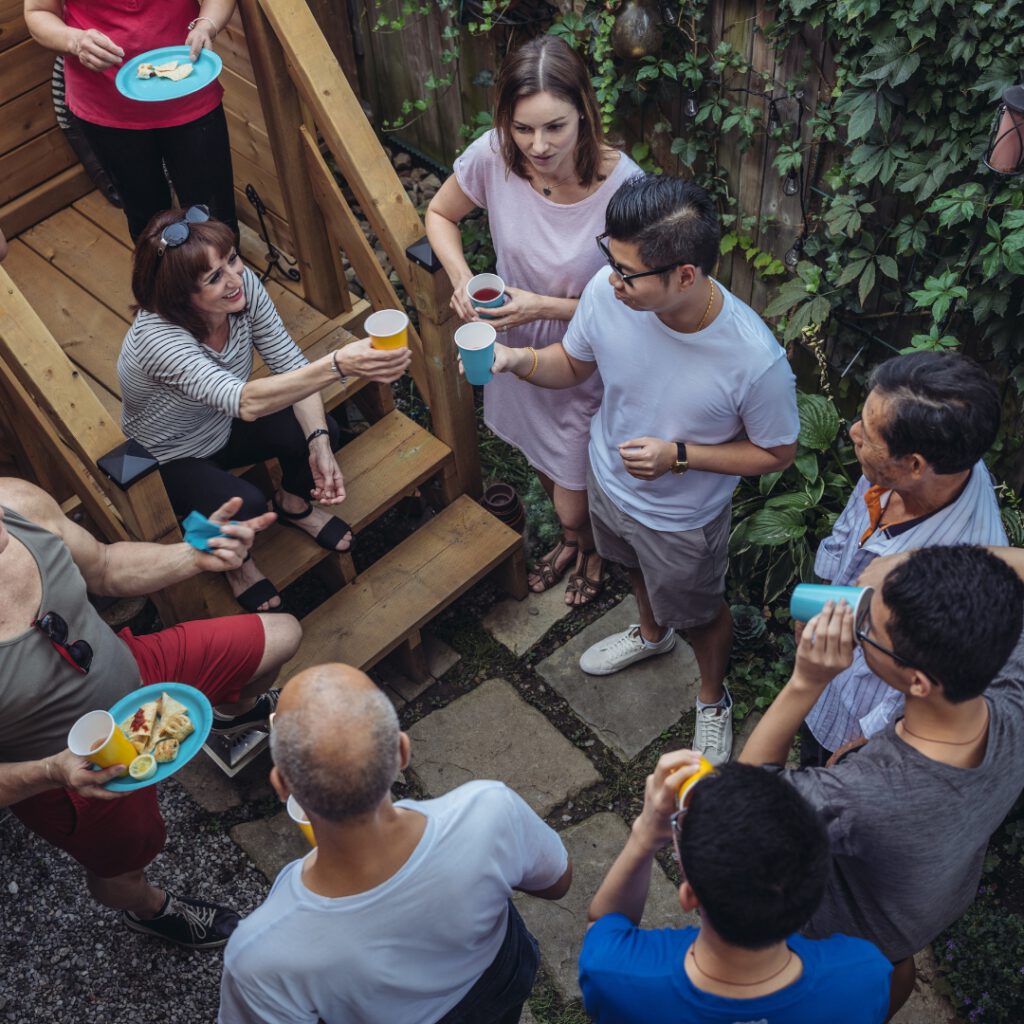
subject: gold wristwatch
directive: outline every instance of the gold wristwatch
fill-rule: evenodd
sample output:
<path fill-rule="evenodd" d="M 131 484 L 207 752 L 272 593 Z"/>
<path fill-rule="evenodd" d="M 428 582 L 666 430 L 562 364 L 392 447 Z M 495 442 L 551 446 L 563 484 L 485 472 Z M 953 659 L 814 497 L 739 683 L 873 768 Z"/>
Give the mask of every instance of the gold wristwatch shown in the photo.
<path fill-rule="evenodd" d="M 676 460 L 670 469 L 672 473 L 680 475 L 688 471 L 689 467 L 688 463 L 685 443 L 681 442 L 675 442 L 677 453 Z"/>

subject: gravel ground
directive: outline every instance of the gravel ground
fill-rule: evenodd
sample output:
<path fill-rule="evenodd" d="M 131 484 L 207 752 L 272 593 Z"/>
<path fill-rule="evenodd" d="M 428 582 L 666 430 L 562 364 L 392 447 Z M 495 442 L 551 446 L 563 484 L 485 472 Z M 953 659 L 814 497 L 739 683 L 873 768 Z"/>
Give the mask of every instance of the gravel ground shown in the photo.
<path fill-rule="evenodd" d="M 8 814 L 0 823 L 0 1022 L 46 1021 L 61 1024 L 199 1024 L 216 1020 L 222 964 L 221 951 L 189 952 L 124 928 L 118 914 L 95 905 L 87 891 L 81 869 L 70 857 L 43 842 Z M 151 881 L 174 891 L 232 905 L 245 916 L 264 899 L 269 886 L 211 814 L 202 811 L 172 779 L 160 787 L 160 804 L 168 826 L 168 845 L 149 870 Z"/>

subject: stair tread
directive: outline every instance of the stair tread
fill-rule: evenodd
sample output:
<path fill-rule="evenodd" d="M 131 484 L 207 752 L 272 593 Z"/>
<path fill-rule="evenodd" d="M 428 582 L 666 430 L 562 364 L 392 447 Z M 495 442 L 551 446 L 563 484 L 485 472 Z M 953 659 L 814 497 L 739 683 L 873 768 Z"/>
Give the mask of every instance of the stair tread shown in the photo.
<path fill-rule="evenodd" d="M 520 536 L 464 494 L 303 620 L 304 639 L 297 654 L 282 671 L 282 680 L 307 667 L 327 661 L 340 661 L 367 669 L 508 557 L 523 542 Z"/>
<path fill-rule="evenodd" d="M 399 411 L 393 410 L 338 452 L 338 459 L 346 485 L 347 497 L 341 505 L 325 509 L 349 522 L 356 533 L 381 515 L 433 474 L 451 457 L 450 449 L 441 441 Z M 272 527 L 257 538 L 254 553 L 257 563 L 278 588 L 285 587 L 329 555 L 308 535 L 301 530 Z"/>

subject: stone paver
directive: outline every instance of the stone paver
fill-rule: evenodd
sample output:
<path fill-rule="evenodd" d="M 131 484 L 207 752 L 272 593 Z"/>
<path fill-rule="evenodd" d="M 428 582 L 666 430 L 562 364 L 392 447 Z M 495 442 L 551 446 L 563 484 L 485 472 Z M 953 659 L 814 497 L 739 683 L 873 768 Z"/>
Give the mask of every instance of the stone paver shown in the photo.
<path fill-rule="evenodd" d="M 560 833 L 573 861 L 573 881 L 569 893 L 559 901 L 545 901 L 520 894 L 515 897 L 516 904 L 526 923 L 539 942 L 542 961 L 554 983 L 565 998 L 580 998 L 577 980 L 578 958 L 586 928 L 588 907 L 606 873 L 626 842 L 629 830 L 617 815 L 604 811 Z M 665 875 L 659 865 L 655 864 L 642 926 L 647 927 L 680 926 L 697 923 L 696 917 L 685 915 L 679 906 L 676 888 Z"/>
<path fill-rule="evenodd" d="M 221 813 L 242 803 L 274 796 L 269 781 L 269 774 L 272 763 L 268 753 L 263 753 L 232 778 L 228 777 L 205 752 L 201 752 L 177 773 L 175 778 L 204 810 L 211 813 Z"/>
<path fill-rule="evenodd" d="M 522 655 L 542 638 L 547 631 L 572 610 L 564 601 L 565 584 L 561 583 L 540 594 L 531 593 L 521 601 L 509 598 L 496 604 L 481 621 L 483 625 L 493 638 L 506 647 L 517 657 Z"/>
<path fill-rule="evenodd" d="M 680 637 L 671 653 L 642 661 L 610 676 L 588 676 L 578 667 L 579 657 L 592 644 L 637 622 L 638 614 L 634 598 L 630 596 L 536 666 L 536 671 L 609 746 L 625 759 L 631 759 L 693 707 L 699 685 L 699 675 L 692 648 Z"/>
<path fill-rule="evenodd" d="M 438 796 L 472 779 L 495 779 L 506 783 L 517 791 L 538 814 L 545 815 L 561 803 L 600 780 L 600 775 L 585 755 L 575 747 L 537 711 L 520 698 L 506 681 L 493 678 L 445 707 L 416 722 L 409 730 L 412 749 L 410 770 L 417 775 L 430 795 Z"/>
<path fill-rule="evenodd" d="M 933 988 L 936 975 L 936 963 L 929 948 L 916 956 L 918 976 L 914 991 L 906 1004 L 892 1019 L 892 1024 L 956 1024 L 959 1019 L 949 1002 Z"/>
<path fill-rule="evenodd" d="M 273 881 L 285 864 L 308 853 L 310 848 L 298 828 L 284 810 L 274 817 L 240 824 L 230 830 L 230 836 L 245 852 L 269 881 Z"/>
<path fill-rule="evenodd" d="M 533 1015 L 528 1005 L 523 1007 L 522 1014 L 520 1018 L 520 1024 L 536 1024 L 536 1020 Z"/>

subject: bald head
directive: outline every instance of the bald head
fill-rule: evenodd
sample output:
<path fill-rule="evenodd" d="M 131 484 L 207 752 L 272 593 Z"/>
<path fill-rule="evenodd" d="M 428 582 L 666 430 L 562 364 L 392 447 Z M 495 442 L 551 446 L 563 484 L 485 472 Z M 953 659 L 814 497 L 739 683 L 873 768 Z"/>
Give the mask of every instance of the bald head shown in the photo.
<path fill-rule="evenodd" d="M 270 744 L 275 765 L 306 812 L 336 823 L 372 812 L 387 795 L 399 769 L 399 724 L 392 704 L 365 673 L 340 663 L 313 667 L 296 675 L 282 690 Z"/>

